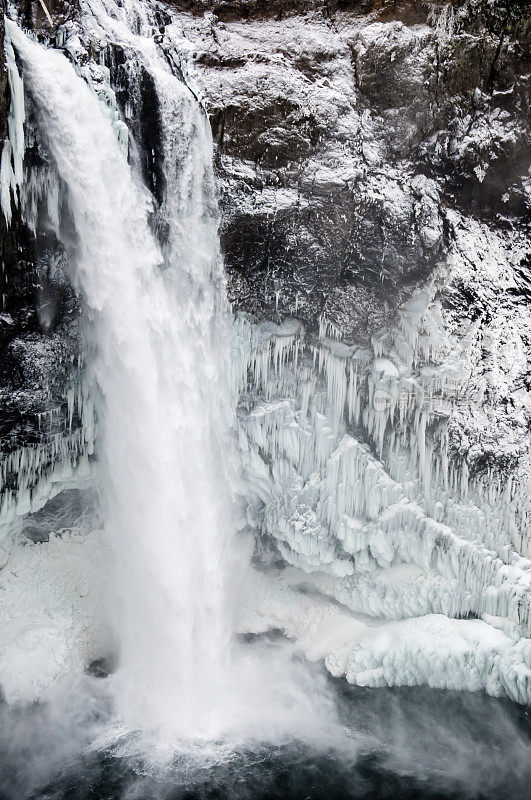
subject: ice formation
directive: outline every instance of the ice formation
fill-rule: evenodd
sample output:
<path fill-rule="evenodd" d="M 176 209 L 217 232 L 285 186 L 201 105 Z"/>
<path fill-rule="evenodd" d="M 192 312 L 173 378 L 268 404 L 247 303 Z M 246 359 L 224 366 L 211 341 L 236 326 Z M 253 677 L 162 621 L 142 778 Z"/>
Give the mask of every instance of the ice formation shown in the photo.
<path fill-rule="evenodd" d="M 0 441 L 0 543 L 10 535 L 11 526 L 18 518 L 42 508 L 47 501 L 66 488 L 88 484 L 94 480 L 95 417 L 93 397 L 79 370 L 75 370 L 75 378 L 65 391 L 64 407 L 53 408 L 38 415 L 40 434 L 38 442 L 20 444 L 15 440 Z"/>
<path fill-rule="evenodd" d="M 8 119 L 8 136 L 4 142 L 0 162 L 0 204 L 7 222 L 9 225 L 12 215 L 12 202 L 18 206 L 19 197 L 18 193 L 23 182 L 23 163 L 25 146 L 24 133 L 25 112 L 23 83 L 16 63 L 15 56 L 9 33 L 6 32 L 4 39 L 5 58 L 11 97 Z"/>
<path fill-rule="evenodd" d="M 363 684 L 426 682 L 440 686 L 483 687 L 494 694 L 505 692 L 521 702 L 529 701 L 529 636 L 531 564 L 529 560 L 529 524 L 525 509 L 527 484 L 517 485 L 489 476 L 470 481 L 465 460 L 456 463 L 449 450 L 447 422 L 457 403 L 462 380 L 457 359 L 448 349 L 441 312 L 427 292 L 419 292 L 401 310 L 397 327 L 374 339 L 372 351 L 342 343 L 324 318 L 317 339 L 311 340 L 298 322 L 252 324 L 243 316 L 235 322 L 234 382 L 240 390 L 239 425 L 248 526 L 275 544 L 283 559 L 312 578 L 312 586 L 353 612 L 381 620 L 405 620 L 391 630 L 400 643 L 381 664 L 387 638 L 372 639 L 365 651 L 360 644 L 346 662 L 327 655 L 329 669 Z M 494 664 L 511 663 L 502 679 Z M 474 663 L 473 673 L 468 674 L 468 662 Z"/>
<path fill-rule="evenodd" d="M 395 622 L 389 622 L 350 612 L 345 606 L 327 600 L 314 590 L 320 588 L 318 579 L 301 576 L 300 571 L 290 569 L 274 576 L 257 573 L 246 587 L 239 618 L 240 629 L 244 632 L 261 632 L 271 628 L 284 630 L 309 660 L 323 660 L 333 676 L 345 676 L 350 683 L 361 686 L 428 685 L 434 687 L 474 691 L 482 689 L 495 696 L 505 694 L 520 703 L 529 703 L 531 648 L 528 638 L 518 641 L 482 620 L 451 619 L 441 614 L 427 614 Z M 414 570 L 403 568 L 403 579 L 415 579 Z"/>

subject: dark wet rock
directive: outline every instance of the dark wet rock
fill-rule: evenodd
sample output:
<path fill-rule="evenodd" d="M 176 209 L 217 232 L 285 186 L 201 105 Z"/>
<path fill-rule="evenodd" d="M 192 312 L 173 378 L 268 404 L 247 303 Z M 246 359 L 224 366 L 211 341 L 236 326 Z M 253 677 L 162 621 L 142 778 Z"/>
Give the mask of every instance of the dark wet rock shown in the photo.
<path fill-rule="evenodd" d="M 11 224 L 7 228 L 4 213 L 0 213 L 0 249 L 2 260 L 0 283 L 2 306 L 0 313 L 0 448 L 4 453 L 21 443 L 40 441 L 42 434 L 40 415 L 63 406 L 65 386 L 70 377 L 79 353 L 79 335 L 78 322 L 80 306 L 70 279 L 65 255 L 54 233 L 45 225 L 32 232 L 22 220 L 17 204 L 13 200 Z M 2 141 L 7 135 L 7 118 L 11 100 L 4 59 L 4 51 L 0 48 L 0 130 Z M 32 132 L 26 139 L 25 167 L 38 167 L 43 164 L 43 149 Z M 39 17 L 34 3 L 20 5 L 22 20 L 45 32 L 47 22 Z M 76 11 L 73 3 L 47 3 L 57 25 Z M 29 101 L 26 105 L 27 131 L 37 129 Z"/>
<path fill-rule="evenodd" d="M 44 0 L 44 4 L 52 21 L 52 26 L 41 4 L 38 0 L 18 0 L 17 5 L 21 20 L 26 27 L 38 32 L 42 32 L 45 35 L 53 34 L 61 24 L 63 24 L 69 20 L 75 19 L 79 12 L 79 4 L 77 0 Z"/>
<path fill-rule="evenodd" d="M 279 19 L 311 12 L 320 13 L 332 22 L 336 13 L 347 11 L 353 14 L 367 14 L 374 13 L 380 19 L 402 19 L 412 24 L 423 20 L 432 7 L 430 0 L 169 0 L 169 4 L 180 10 L 199 15 L 210 12 L 222 21 Z"/>
<path fill-rule="evenodd" d="M 116 44 L 109 44 L 105 54 L 105 63 L 110 71 L 111 80 L 121 112 L 128 125 L 136 149 L 131 154 L 131 161 L 138 159 L 141 173 L 146 184 L 158 203 L 162 201 L 164 186 L 164 174 L 162 166 L 162 153 L 161 130 L 159 119 L 159 104 L 152 76 L 147 72 L 143 66 L 132 60 L 129 54 Z"/>
<path fill-rule="evenodd" d="M 2 268 L 0 276 L 0 295 L 2 302 L 0 321 L 0 345 L 4 345 L 9 338 L 20 309 L 26 307 L 31 296 L 33 287 L 33 270 L 34 256 L 31 239 L 28 231 L 21 221 L 15 207 L 11 227 L 7 227 L 4 214 L 0 212 L 0 254 L 2 262 Z M 8 113 L 11 100 L 3 46 L 0 50 L 0 139 L 2 143 L 7 136 L 7 125 Z M 0 16 L 0 37 L 3 43 L 4 27 L 3 12 Z"/>
<path fill-rule="evenodd" d="M 101 657 L 90 662 L 86 669 L 86 673 L 91 676 L 97 678 L 107 678 L 115 669 L 115 660 L 111 657 Z"/>

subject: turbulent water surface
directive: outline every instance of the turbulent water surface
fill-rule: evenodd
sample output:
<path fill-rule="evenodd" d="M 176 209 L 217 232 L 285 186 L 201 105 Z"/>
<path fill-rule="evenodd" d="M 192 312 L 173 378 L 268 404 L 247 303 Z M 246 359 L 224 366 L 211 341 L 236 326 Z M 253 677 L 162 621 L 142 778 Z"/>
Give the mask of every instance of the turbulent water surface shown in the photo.
<path fill-rule="evenodd" d="M 332 748 L 326 740 L 311 745 L 300 741 L 223 750 L 205 746 L 193 752 L 175 752 L 167 761 L 157 761 L 156 753 L 134 752 L 134 743 L 123 741 L 107 749 L 103 742 L 91 739 L 108 714 L 96 683 L 89 691 L 82 708 L 74 708 L 71 704 L 2 713 L 0 741 L 2 745 L 0 795 L 8 800 L 23 797 L 74 800 L 133 798 L 140 800 L 212 798 L 227 800 L 313 800 L 358 798 L 420 800 L 470 800 L 474 798 L 523 800 L 529 795 L 529 714 L 510 704 L 482 696 L 417 688 L 407 689 L 365 690 L 339 684 L 333 687 L 346 735 L 341 749 Z"/>

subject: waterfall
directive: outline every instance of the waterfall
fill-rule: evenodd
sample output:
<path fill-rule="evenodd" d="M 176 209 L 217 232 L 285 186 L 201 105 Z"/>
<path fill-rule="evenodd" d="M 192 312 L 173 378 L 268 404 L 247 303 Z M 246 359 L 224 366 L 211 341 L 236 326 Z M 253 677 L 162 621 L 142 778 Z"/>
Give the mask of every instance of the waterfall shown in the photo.
<path fill-rule="evenodd" d="M 148 223 L 150 200 L 134 177 L 110 123 L 93 92 L 64 56 L 28 40 L 13 23 L 6 23 L 22 63 L 25 83 L 37 111 L 39 125 L 67 196 L 75 233 L 70 259 L 75 265 L 75 278 L 89 311 L 89 334 L 95 353 L 91 369 L 99 394 L 101 480 L 107 527 L 115 553 L 113 627 L 118 639 L 119 667 L 114 677 L 118 707 L 125 722 L 136 728 L 167 723 L 189 733 L 211 726 L 212 699 L 222 688 L 230 654 L 231 614 L 227 588 L 232 522 L 231 497 L 224 464 L 230 460 L 227 315 L 222 263 L 219 252 L 209 129 L 202 110 L 184 84 L 169 74 L 163 99 L 165 198 L 158 215 L 158 225 L 166 231 L 161 249 Z"/>
<path fill-rule="evenodd" d="M 116 124 L 116 114 L 98 100 L 90 71 L 80 69 L 83 78 L 62 54 L 30 41 L 12 21 L 6 24 L 21 63 L 25 86 L 35 111 L 37 125 L 60 182 L 68 211 L 58 230 L 85 307 L 87 350 L 98 419 L 98 468 L 105 533 L 114 554 L 109 609 L 117 662 L 106 682 L 114 710 L 111 737 L 138 730 L 146 746 L 193 749 L 199 741 L 203 759 L 206 742 L 230 751 L 254 741 L 343 741 L 343 732 L 324 677 L 293 656 L 301 648 L 289 642 L 245 644 L 234 633 L 266 632 L 270 619 L 285 602 L 248 568 L 252 541 L 236 535 L 234 480 L 239 470 L 234 422 L 234 375 L 240 367 L 229 363 L 230 317 L 217 229 L 218 219 L 212 164 L 212 143 L 207 118 L 194 93 L 175 74 L 151 37 L 142 4 L 108 5 L 90 0 L 91 24 L 128 50 L 133 66 L 148 70 L 156 92 L 161 136 L 163 190 L 157 207 L 126 159 L 122 124 Z M 254 609 L 255 601 L 265 603 L 265 626 Z M 146 36 L 131 34 L 146 24 Z"/>
<path fill-rule="evenodd" d="M 34 231 L 40 202 L 46 196 L 50 224 L 61 240 L 83 305 L 87 361 L 92 389 L 82 403 L 91 411 L 77 436 L 93 428 L 92 402 L 98 417 L 96 451 L 105 533 L 114 557 L 110 582 L 111 674 L 106 681 L 119 729 L 157 734 L 156 741 L 246 744 L 251 741 L 342 740 L 342 731 L 323 679 L 292 654 L 323 662 L 332 674 L 367 687 L 422 682 L 444 687 L 478 689 L 524 701 L 529 697 L 529 562 L 511 547 L 517 498 L 509 487 L 474 488 L 466 470 L 449 467 L 448 438 L 429 439 L 430 410 L 451 380 L 434 366 L 413 380 L 411 371 L 418 358 L 436 357 L 438 337 L 418 336 L 419 317 L 426 314 L 425 329 L 439 331 L 425 289 L 402 308 L 400 322 L 385 338 L 374 338 L 372 352 L 340 340 L 339 332 L 323 315 L 318 339 L 297 320 L 256 323 L 241 314 L 232 325 L 218 236 L 218 219 L 209 122 L 178 54 L 176 25 L 166 24 L 161 42 L 152 8 L 135 0 L 85 0 L 80 31 L 102 60 L 115 51 L 125 58 L 129 111 L 146 99 L 135 94 L 146 74 L 154 99 L 149 121 L 156 129 L 157 151 L 149 155 L 153 196 L 142 183 L 135 145 L 119 115 L 107 68 L 76 52 L 76 34 L 62 41 L 73 61 L 28 39 L 12 21 L 5 24 L 14 52 L 9 66 L 20 82 L 7 153 L 20 153 L 23 110 L 21 72 L 27 94 L 28 117 L 51 169 L 25 163 L 22 185 L 9 179 L 9 192 L 18 187 L 23 214 Z M 280 629 L 291 641 L 245 644 L 233 634 L 255 636 Z M 80 670 L 106 650 L 100 641 L 92 649 L 71 647 Z M 26 464 L 37 482 L 43 470 L 18 452 L 9 463 Z M 247 535 L 237 535 L 235 476 L 240 480 L 238 512 Z M 89 448 L 73 442 L 87 461 L 93 452 L 92 432 Z M 244 562 L 257 542 L 254 570 Z M 66 659 L 48 673 L 64 677 Z M 45 642 L 47 658 L 57 637 L 53 631 Z M 21 687 L 34 687 L 31 669 Z M 100 630 L 100 618 L 84 627 Z M 14 679 L 10 696 L 20 696 Z M 85 604 L 88 621 L 95 605 Z"/>
<path fill-rule="evenodd" d="M 349 337 L 346 325 L 322 313 L 318 322 L 269 314 L 267 298 L 255 296 L 257 314 L 230 309 L 220 242 L 212 140 L 206 109 L 214 91 L 201 71 L 206 52 L 186 49 L 210 41 L 207 26 L 234 37 L 251 30 L 241 62 L 257 67 L 252 19 L 224 26 L 205 13 L 200 19 L 148 0 L 80 0 L 77 17 L 60 24 L 44 46 L 7 19 L 5 49 L 11 97 L 8 129 L 0 163 L 0 203 L 7 225 L 26 227 L 50 252 L 34 261 L 36 278 L 56 260 L 68 297 L 64 312 L 7 339 L 8 348 L 32 344 L 23 366 L 55 335 L 47 359 L 67 362 L 55 404 L 38 412 L 38 426 L 65 429 L 6 451 L 0 465 L 0 774 L 0 797 L 72 796 L 171 797 L 367 796 L 384 791 L 438 792 L 436 780 L 449 775 L 448 791 L 488 791 L 491 772 L 504 792 L 520 779 L 529 748 L 506 710 L 496 717 L 480 692 L 529 704 L 531 695 L 529 515 L 525 484 L 492 467 L 478 474 L 451 444 L 450 419 L 471 362 L 449 324 L 435 284 L 419 287 L 370 342 Z M 282 20 L 294 42 L 281 54 L 272 21 L 264 19 L 276 58 L 265 61 L 276 93 L 275 70 L 301 54 L 295 19 Z M 227 170 L 229 125 L 215 158 L 223 192 L 232 193 L 239 176 Z M 211 48 L 211 59 L 223 76 L 234 68 Z M 335 52 L 324 39 L 318 53 L 328 69 Z M 471 337 L 491 356 L 488 330 Z M 333 778 L 337 764 L 349 774 L 345 787 Z M 455 700 L 454 690 L 476 692 L 476 699 Z M 424 685 L 448 692 L 392 690 Z M 242 234 L 242 257 L 249 260 L 248 238 Z M 249 307 L 238 289 L 234 306 Z M 452 721 L 453 704 L 467 712 Z M 230 237 L 232 208 L 223 219 Z M 70 335 L 76 348 L 60 349 Z"/>

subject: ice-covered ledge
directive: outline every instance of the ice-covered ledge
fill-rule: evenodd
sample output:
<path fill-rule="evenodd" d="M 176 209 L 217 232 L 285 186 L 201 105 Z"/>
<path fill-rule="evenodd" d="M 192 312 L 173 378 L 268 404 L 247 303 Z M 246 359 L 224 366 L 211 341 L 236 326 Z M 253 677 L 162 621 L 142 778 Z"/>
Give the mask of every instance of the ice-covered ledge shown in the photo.
<path fill-rule="evenodd" d="M 474 691 L 483 690 L 494 696 L 506 695 L 522 705 L 531 703 L 531 642 L 528 638 L 517 641 L 484 621 L 475 619 L 451 619 L 441 614 L 429 614 L 395 622 L 372 619 L 364 615 L 353 613 L 317 593 L 318 585 L 312 576 L 302 576 L 298 570 L 288 569 L 283 571 L 269 570 L 253 573 L 244 589 L 244 598 L 239 616 L 239 627 L 242 633 L 263 633 L 269 630 L 279 629 L 296 642 L 302 653 L 312 661 L 323 660 L 332 675 L 346 678 L 349 683 L 362 686 L 428 685 L 432 687 Z"/>
<path fill-rule="evenodd" d="M 95 419 L 93 399 L 85 383 L 81 380 L 66 388 L 64 408 L 58 408 L 58 423 L 47 413 L 42 414 L 42 428 L 40 440 L 34 443 L 25 443 L 15 447 L 11 441 L 3 444 L 8 446 L 3 453 L 0 441 L 0 544 L 8 538 L 12 527 L 17 519 L 41 509 L 47 502 L 65 489 L 81 488 L 91 484 L 95 478 Z M 58 424 L 61 429 L 57 431 L 53 426 Z"/>
<path fill-rule="evenodd" d="M 9 537 L 13 524 L 17 519 L 41 509 L 50 500 L 64 490 L 75 488 L 83 488 L 92 484 L 95 478 L 95 469 L 84 440 L 84 432 L 81 428 L 73 434 L 63 436 L 53 442 L 33 447 L 29 445 L 12 452 L 1 463 L 2 481 L 18 467 L 20 478 L 18 485 L 13 487 L 3 484 L 0 494 L 0 544 Z"/>

